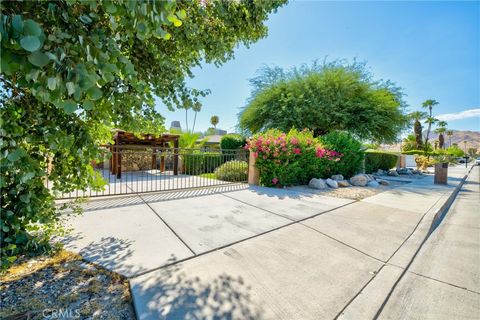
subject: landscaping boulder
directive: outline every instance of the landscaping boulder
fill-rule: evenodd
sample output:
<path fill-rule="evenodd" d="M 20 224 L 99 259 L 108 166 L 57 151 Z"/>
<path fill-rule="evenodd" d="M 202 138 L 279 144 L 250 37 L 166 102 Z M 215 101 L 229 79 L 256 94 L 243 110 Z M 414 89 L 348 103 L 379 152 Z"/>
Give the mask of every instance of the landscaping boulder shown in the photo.
<path fill-rule="evenodd" d="M 399 176 L 399 173 L 395 170 L 390 170 L 387 174 L 390 176 Z"/>
<path fill-rule="evenodd" d="M 328 186 L 332 188 L 338 188 L 338 184 L 336 180 L 329 179 L 325 179 L 327 180 L 325 181 Z"/>
<path fill-rule="evenodd" d="M 378 169 L 376 173 L 376 175 L 384 175 L 384 171 L 382 169 Z"/>
<path fill-rule="evenodd" d="M 379 183 L 377 181 L 373 180 L 371 181 L 369 181 L 367 185 L 369 187 L 375 188 L 379 187 Z"/>
<path fill-rule="evenodd" d="M 331 179 L 336 181 L 340 181 L 344 180 L 344 179 L 343 175 L 339 174 L 337 175 L 333 175 L 332 174 Z"/>
<path fill-rule="evenodd" d="M 389 186 L 390 185 L 389 181 L 382 179 L 377 179 L 376 181 L 380 184 L 385 186 Z"/>
<path fill-rule="evenodd" d="M 316 189 L 323 189 L 327 188 L 327 186 L 323 179 L 320 179 L 312 178 L 310 181 L 308 186 L 311 188 Z"/>
<path fill-rule="evenodd" d="M 337 181 L 338 186 L 341 187 L 349 187 L 351 186 L 349 182 L 346 180 L 340 180 L 342 181 Z"/>
<path fill-rule="evenodd" d="M 355 186 L 366 186 L 369 180 L 367 176 L 364 174 L 358 174 L 350 178 L 350 183 Z"/>

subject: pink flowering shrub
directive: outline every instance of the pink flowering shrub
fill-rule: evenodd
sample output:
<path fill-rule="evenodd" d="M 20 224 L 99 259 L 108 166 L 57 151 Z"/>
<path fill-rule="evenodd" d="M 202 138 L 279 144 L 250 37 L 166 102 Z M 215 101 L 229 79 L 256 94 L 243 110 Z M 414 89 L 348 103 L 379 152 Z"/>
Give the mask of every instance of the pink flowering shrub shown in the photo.
<path fill-rule="evenodd" d="M 330 174 L 330 170 L 335 162 L 340 162 L 343 156 L 340 152 L 330 149 L 325 148 L 319 139 L 313 137 L 313 133 L 308 130 L 300 131 L 293 129 L 286 133 L 273 129 L 271 129 L 263 133 L 258 134 L 247 141 L 246 148 L 253 154 L 256 159 L 256 165 L 260 171 L 260 181 L 262 185 L 271 186 L 284 186 L 308 183 L 311 178 L 324 176 Z"/>

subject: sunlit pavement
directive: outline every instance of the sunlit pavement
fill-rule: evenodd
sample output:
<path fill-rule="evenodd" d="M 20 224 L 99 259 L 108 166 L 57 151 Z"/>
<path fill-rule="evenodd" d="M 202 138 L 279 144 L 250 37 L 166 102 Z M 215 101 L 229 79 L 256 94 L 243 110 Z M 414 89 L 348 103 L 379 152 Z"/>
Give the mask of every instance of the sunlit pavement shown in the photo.
<path fill-rule="evenodd" d="M 267 319 L 372 318 L 378 311 L 392 287 L 412 258 L 426 234 L 438 209 L 442 207 L 465 176 L 465 167 L 449 168 L 449 186 L 434 185 L 432 176 L 407 184 L 360 201 L 354 201 L 276 189 L 240 186 L 204 191 L 184 191 L 198 193 L 179 197 L 160 195 L 135 196 L 115 202 L 115 199 L 88 204 L 84 215 L 72 220 L 74 231 L 66 246 L 81 253 L 86 258 L 130 277 L 135 308 L 139 319 L 230 318 L 249 319 Z M 381 315 L 395 314 L 387 307 Z"/>

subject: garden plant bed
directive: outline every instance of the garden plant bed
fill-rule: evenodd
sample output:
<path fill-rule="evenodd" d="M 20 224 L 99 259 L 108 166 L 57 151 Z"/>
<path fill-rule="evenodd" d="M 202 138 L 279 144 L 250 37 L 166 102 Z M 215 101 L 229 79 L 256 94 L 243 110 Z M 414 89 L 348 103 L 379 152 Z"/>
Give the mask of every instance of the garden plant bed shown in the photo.
<path fill-rule="evenodd" d="M 332 188 L 324 189 L 313 189 L 306 186 L 299 186 L 291 187 L 290 189 L 299 191 L 312 193 L 327 196 L 341 198 L 356 200 L 360 200 L 380 193 L 405 184 L 410 182 L 402 181 L 388 180 L 390 184 L 389 186 L 380 185 L 376 188 L 368 187 L 361 187 L 353 186 L 344 188 L 330 189 Z"/>
<path fill-rule="evenodd" d="M 61 318 L 61 313 L 66 318 L 97 319 L 135 319 L 131 299 L 128 281 L 124 277 L 93 264 L 85 262 L 79 255 L 62 250 L 50 256 L 44 256 L 22 259 L 0 276 L 0 319 L 36 319 Z"/>

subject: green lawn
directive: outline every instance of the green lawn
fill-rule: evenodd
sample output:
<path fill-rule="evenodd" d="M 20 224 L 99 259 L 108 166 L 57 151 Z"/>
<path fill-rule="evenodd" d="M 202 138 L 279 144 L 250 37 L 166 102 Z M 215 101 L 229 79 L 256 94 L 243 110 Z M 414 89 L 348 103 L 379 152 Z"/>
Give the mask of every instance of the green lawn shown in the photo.
<path fill-rule="evenodd" d="M 204 174 L 200 174 L 199 176 L 212 179 L 217 179 L 216 175 L 214 174 L 216 173 L 202 173 Z"/>

